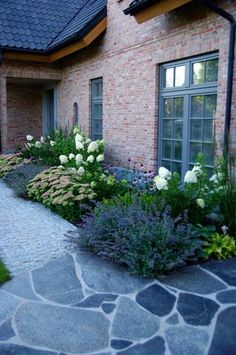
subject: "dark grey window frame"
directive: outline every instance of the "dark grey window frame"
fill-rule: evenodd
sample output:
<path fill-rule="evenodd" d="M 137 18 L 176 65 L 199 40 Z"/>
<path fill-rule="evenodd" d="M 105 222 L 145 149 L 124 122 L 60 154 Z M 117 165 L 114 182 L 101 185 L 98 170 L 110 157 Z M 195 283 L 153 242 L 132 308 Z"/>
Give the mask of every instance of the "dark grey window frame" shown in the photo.
<path fill-rule="evenodd" d="M 92 79 L 91 80 L 91 138 L 94 140 L 98 139 L 102 139 L 103 133 L 103 77 L 98 77 L 100 78 Z M 101 105 L 102 107 L 102 117 L 98 118 L 99 117 L 95 117 L 95 108 L 97 105 Z M 96 120 L 101 122 L 102 130 L 101 132 L 96 132 L 95 127 L 95 122 Z M 102 84 L 102 91 L 101 95 L 96 95 L 95 89 L 97 84 Z"/>
<path fill-rule="evenodd" d="M 204 95 L 211 94 L 217 94 L 218 86 L 218 81 L 214 82 L 210 82 L 199 84 L 194 84 L 191 82 L 193 71 L 192 73 L 193 64 L 197 62 L 202 61 L 213 59 L 219 59 L 218 51 L 210 54 L 198 56 L 182 60 L 175 61 L 160 65 L 160 77 L 159 88 L 160 92 L 159 99 L 159 109 L 158 132 L 158 167 L 162 166 L 162 146 L 163 114 L 163 100 L 166 98 L 173 98 L 181 96 L 185 97 L 184 98 L 184 105 L 183 128 L 183 135 L 182 142 L 183 140 L 182 155 L 182 166 L 181 175 L 183 176 L 189 168 L 190 140 L 190 119 L 189 115 L 191 95 L 204 94 Z M 166 69 L 178 66 L 182 66 L 180 65 L 185 65 L 185 82 L 183 86 L 167 88 L 165 86 L 165 79 L 164 75 Z M 210 165 L 206 167 L 213 168 Z"/>

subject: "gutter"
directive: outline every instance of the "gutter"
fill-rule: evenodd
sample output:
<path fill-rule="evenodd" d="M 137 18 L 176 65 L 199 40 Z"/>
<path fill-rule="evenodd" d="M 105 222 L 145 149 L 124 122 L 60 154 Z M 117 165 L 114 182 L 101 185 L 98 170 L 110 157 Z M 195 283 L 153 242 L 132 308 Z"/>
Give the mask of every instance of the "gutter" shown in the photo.
<path fill-rule="evenodd" d="M 227 84 L 226 91 L 226 102 L 225 115 L 224 138 L 224 145 L 223 154 L 226 159 L 229 157 L 229 140 L 231 117 L 232 99 L 233 85 L 234 63 L 235 41 L 236 25 L 236 21 L 234 17 L 223 9 L 219 7 L 216 3 L 211 0 L 195 0 L 213 11 L 228 21 L 230 25 L 229 37 L 228 60 Z"/>

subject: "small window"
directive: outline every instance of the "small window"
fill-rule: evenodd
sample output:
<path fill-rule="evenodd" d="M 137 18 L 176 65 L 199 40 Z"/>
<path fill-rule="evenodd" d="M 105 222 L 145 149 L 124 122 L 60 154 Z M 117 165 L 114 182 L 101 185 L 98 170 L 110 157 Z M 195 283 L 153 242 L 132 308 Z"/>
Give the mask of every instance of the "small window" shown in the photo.
<path fill-rule="evenodd" d="M 78 126 L 79 122 L 79 116 L 78 109 L 78 105 L 79 104 L 75 103 L 73 105 L 73 122 L 74 126 Z"/>
<path fill-rule="evenodd" d="M 97 78 L 99 79 L 95 79 L 91 80 L 91 124 L 91 135 L 92 139 L 96 140 L 97 139 L 102 139 L 103 131 L 103 79 L 101 78 Z"/>
<path fill-rule="evenodd" d="M 199 85 L 207 83 L 216 82 L 217 82 L 218 78 L 218 59 L 210 59 L 208 60 L 196 62 L 192 64 L 192 84 L 195 85 Z"/>
<path fill-rule="evenodd" d="M 165 69 L 165 71 L 164 86 L 167 88 L 180 87 L 184 85 L 185 83 L 185 66 L 183 65 L 180 66 L 172 67 Z"/>

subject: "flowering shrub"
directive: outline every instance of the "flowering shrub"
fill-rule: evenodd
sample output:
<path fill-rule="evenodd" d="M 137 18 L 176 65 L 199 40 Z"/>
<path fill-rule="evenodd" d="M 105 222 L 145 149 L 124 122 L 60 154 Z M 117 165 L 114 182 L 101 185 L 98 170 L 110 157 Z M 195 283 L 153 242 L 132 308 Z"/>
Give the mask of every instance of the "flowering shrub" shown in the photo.
<path fill-rule="evenodd" d="M 148 277 L 156 276 L 172 269 L 175 267 L 183 265 L 189 260 L 193 260 L 201 251 L 201 242 L 197 239 L 191 231 L 191 227 L 185 218 L 172 219 L 167 209 L 162 213 L 158 212 L 155 207 L 140 201 L 139 197 L 130 202 L 124 204 L 125 198 L 122 202 L 117 201 L 115 205 L 103 204 L 99 204 L 91 216 L 87 216 L 84 220 L 84 224 L 76 241 L 80 246 L 84 247 L 101 256 L 109 259 L 118 263 L 126 265 L 132 273 Z"/>
<path fill-rule="evenodd" d="M 20 154 L 10 154 L 8 155 L 0 155 L 0 178 L 7 174 L 7 173 L 13 169 L 18 165 L 22 163 L 23 163 L 24 159 Z"/>
<path fill-rule="evenodd" d="M 59 214 L 63 217 L 69 220 L 77 220 L 88 208 L 89 204 L 91 204 L 96 196 L 90 184 L 82 182 L 76 171 L 62 167 L 53 167 L 39 174 L 33 179 L 29 183 L 27 188 L 29 197 L 35 200 L 43 203 L 43 204 Z"/>

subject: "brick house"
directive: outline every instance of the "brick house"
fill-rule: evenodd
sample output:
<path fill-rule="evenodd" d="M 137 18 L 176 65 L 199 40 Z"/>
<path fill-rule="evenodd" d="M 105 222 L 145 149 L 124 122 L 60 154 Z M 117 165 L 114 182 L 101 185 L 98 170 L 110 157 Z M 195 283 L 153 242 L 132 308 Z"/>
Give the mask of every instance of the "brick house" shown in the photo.
<path fill-rule="evenodd" d="M 17 143 L 24 141 L 26 133 L 37 137 L 57 127 L 71 127 L 77 123 L 93 138 L 103 137 L 107 144 L 107 157 L 117 163 L 127 164 L 128 159 L 144 165 L 149 170 L 161 165 L 183 173 L 193 162 L 199 150 L 205 153 L 209 167 L 213 166 L 214 156 L 223 152 L 229 138 L 231 153 L 236 153 L 236 64 L 233 73 L 232 103 L 230 102 L 229 39 L 231 32 L 231 51 L 235 42 L 235 28 L 236 0 L 134 0 L 130 5 L 130 0 L 25 0 L 21 2 L 2 0 L 0 12 L 0 46 L 1 50 L 0 83 L 0 98 L 1 148 L 2 152 L 12 151 Z M 212 4 L 225 13 L 230 14 L 231 24 L 211 7 Z"/>

